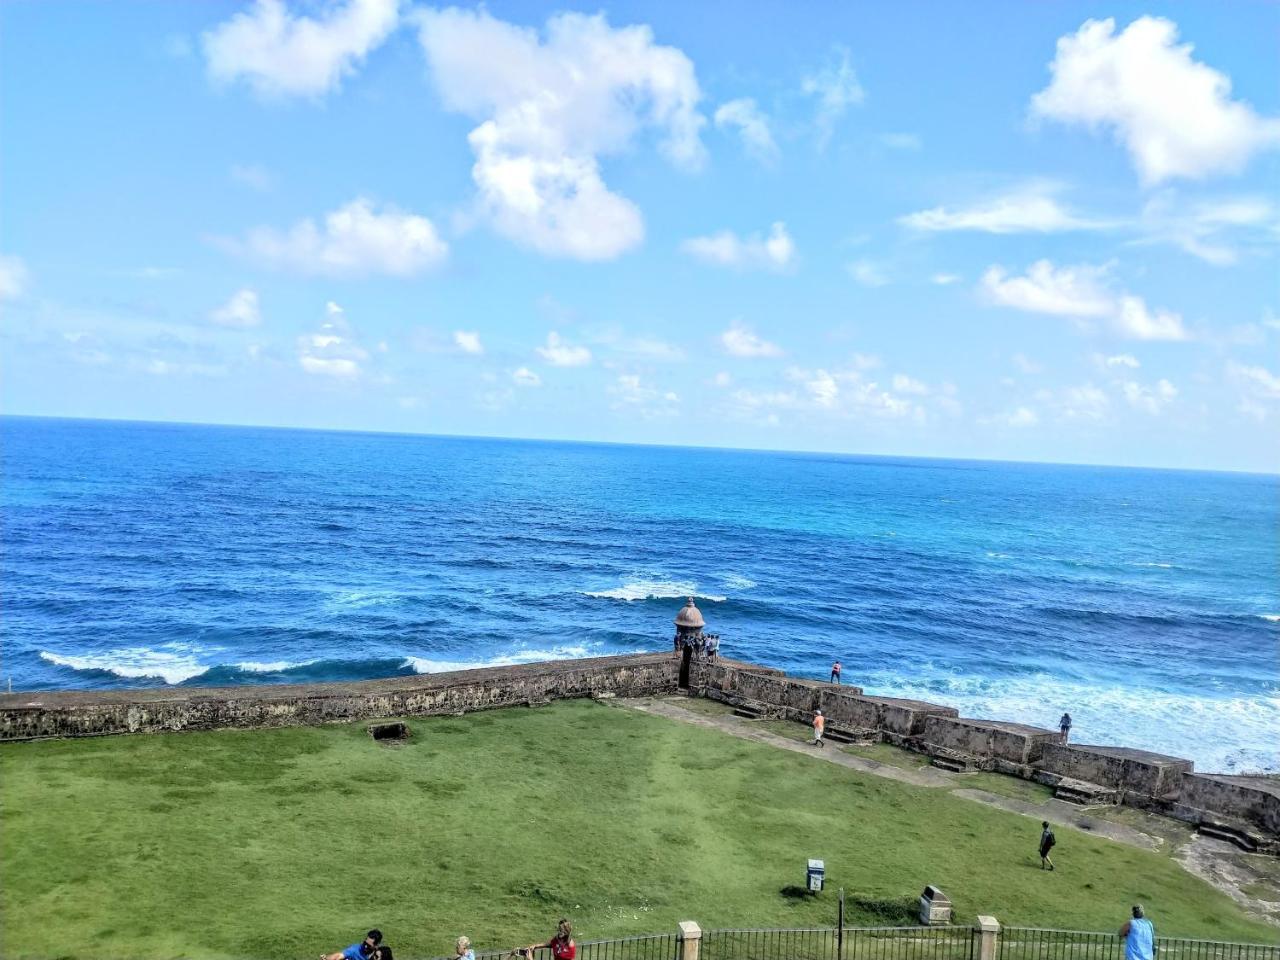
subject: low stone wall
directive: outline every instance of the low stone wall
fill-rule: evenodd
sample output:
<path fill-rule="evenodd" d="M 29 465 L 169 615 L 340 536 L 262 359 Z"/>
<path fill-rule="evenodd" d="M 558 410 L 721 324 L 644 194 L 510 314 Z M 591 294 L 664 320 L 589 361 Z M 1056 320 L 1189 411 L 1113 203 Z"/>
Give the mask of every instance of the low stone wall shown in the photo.
<path fill-rule="evenodd" d="M 1224 817 L 1251 824 L 1274 836 L 1280 836 L 1280 781 L 1268 778 L 1224 775 L 1187 773 L 1182 778 L 1176 801 L 1170 811 L 1174 816 L 1197 823 Z"/>
<path fill-rule="evenodd" d="M 1134 749 L 1102 746 L 1046 744 L 1036 766 L 1042 771 L 1156 799 L 1173 799 L 1183 784 L 1183 775 L 1191 772 L 1193 765 L 1191 761 Z"/>
<path fill-rule="evenodd" d="M 638 696 L 675 692 L 679 663 L 671 654 L 649 654 L 543 663 L 347 683 L 213 688 L 156 688 L 115 691 L 74 691 L 0 695 L 0 741 L 240 727 L 267 727 L 329 723 L 381 717 L 447 714 L 563 699 L 605 695 Z"/>
<path fill-rule="evenodd" d="M 1027 766 L 1039 760 L 1044 746 L 1058 738 L 1058 734 L 1051 730 L 1020 724 L 1000 721 L 941 716 L 934 715 L 927 718 L 924 731 L 924 739 L 928 745 L 938 746 L 972 758 L 997 761 L 1016 766 Z"/>

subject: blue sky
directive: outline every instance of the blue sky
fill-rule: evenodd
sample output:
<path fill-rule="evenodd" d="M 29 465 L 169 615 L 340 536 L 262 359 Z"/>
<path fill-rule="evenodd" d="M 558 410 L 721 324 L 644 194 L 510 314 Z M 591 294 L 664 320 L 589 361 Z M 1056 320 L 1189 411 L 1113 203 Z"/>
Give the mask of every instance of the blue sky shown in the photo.
<path fill-rule="evenodd" d="M 256 3 L 9 3 L 0 8 L 0 289 L 3 411 L 10 413 L 1275 471 L 1280 468 L 1280 297 L 1277 292 L 1280 71 L 1273 53 L 1280 17 L 1274 4 L 1125 4 L 511 4 L 444 9 L 385 0 Z"/>

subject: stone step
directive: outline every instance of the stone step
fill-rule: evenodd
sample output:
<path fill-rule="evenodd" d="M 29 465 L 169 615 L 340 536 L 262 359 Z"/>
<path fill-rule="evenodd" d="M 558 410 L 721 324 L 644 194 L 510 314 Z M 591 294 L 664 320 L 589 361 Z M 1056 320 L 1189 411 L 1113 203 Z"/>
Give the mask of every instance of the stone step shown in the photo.
<path fill-rule="evenodd" d="M 1114 789 L 1084 781 L 1066 777 L 1061 777 L 1056 785 L 1054 796 L 1057 799 L 1083 806 L 1115 805 L 1118 799 Z"/>
<path fill-rule="evenodd" d="M 974 769 L 973 765 L 965 759 L 951 756 L 935 756 L 930 757 L 930 764 L 935 767 L 952 772 L 959 773 L 969 772 Z"/>
<path fill-rule="evenodd" d="M 746 719 L 762 719 L 762 712 L 750 706 L 736 706 L 733 711 L 733 715 Z"/>
<path fill-rule="evenodd" d="M 1213 821 L 1201 821 L 1197 826 L 1197 831 L 1204 835 L 1231 843 L 1244 851 L 1252 853 L 1257 851 L 1261 843 L 1261 839 L 1246 830 L 1224 823 Z"/>

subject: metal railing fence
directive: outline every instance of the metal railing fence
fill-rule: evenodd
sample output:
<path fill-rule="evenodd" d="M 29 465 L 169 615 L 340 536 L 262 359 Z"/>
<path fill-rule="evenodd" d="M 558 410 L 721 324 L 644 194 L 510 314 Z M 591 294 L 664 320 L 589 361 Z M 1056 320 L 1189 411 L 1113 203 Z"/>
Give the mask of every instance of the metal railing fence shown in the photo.
<path fill-rule="evenodd" d="M 576 960 L 679 960 L 680 938 L 676 933 L 670 933 L 576 942 Z M 512 950 L 476 952 L 476 960 L 502 960 L 513 957 Z M 533 951 L 534 960 L 552 960 L 551 950 L 540 946 Z M 456 960 L 456 958 L 439 958 L 439 960 Z"/>
<path fill-rule="evenodd" d="M 1125 953 L 1124 941 L 1115 934 L 1095 932 L 1014 927 L 1006 926 L 1000 930 L 997 960 L 1123 960 Z M 1156 937 L 1156 960 L 1280 960 L 1280 944 L 1243 943 Z"/>
<path fill-rule="evenodd" d="M 755 929 L 726 929 L 703 931 L 699 960 L 973 960 L 975 933 L 971 927 L 847 927 L 841 928 Z"/>

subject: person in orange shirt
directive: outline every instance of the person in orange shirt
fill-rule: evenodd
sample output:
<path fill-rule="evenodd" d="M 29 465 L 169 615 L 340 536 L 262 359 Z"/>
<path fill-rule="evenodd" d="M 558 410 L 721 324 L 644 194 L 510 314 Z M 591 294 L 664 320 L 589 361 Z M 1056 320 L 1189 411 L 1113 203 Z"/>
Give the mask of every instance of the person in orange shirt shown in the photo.
<path fill-rule="evenodd" d="M 814 744 L 820 747 L 824 747 L 823 737 L 825 725 L 825 719 L 820 709 L 816 710 L 813 718 Z"/>

